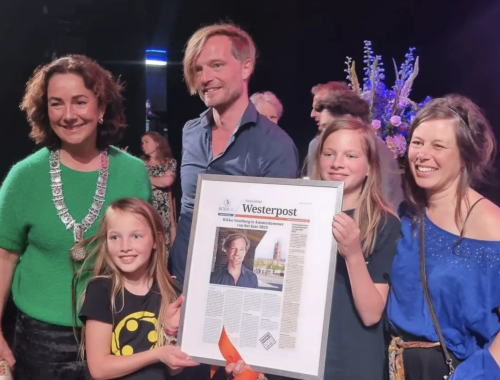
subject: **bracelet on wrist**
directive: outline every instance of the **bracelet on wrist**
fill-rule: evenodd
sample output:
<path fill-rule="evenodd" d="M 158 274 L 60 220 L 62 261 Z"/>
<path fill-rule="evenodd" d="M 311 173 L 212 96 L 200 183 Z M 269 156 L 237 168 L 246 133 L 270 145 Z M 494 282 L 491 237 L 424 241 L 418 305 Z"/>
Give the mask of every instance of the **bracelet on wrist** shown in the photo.
<path fill-rule="evenodd" d="M 164 336 L 165 340 L 165 345 L 171 345 L 175 346 L 177 343 L 177 338 L 168 336 L 169 335 L 166 335 Z"/>
<path fill-rule="evenodd" d="M 174 345 L 174 347 L 177 343 L 177 331 L 171 331 L 167 329 L 164 328 L 163 330 L 164 340 L 164 344 L 167 345 Z"/>
<path fill-rule="evenodd" d="M 179 330 L 170 330 L 165 328 L 163 329 L 166 335 L 173 337 L 177 337 L 178 331 Z"/>

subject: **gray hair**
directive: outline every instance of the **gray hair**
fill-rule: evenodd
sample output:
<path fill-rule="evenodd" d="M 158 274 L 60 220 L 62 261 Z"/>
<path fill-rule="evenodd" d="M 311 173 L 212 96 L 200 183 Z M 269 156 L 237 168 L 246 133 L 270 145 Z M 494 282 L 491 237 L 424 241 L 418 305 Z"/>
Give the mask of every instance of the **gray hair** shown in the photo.
<path fill-rule="evenodd" d="M 264 91 L 266 92 L 259 92 L 255 93 L 250 97 L 250 101 L 256 106 L 260 103 L 263 102 L 267 102 L 274 106 L 276 108 L 277 112 L 278 119 L 280 119 L 283 113 L 283 107 L 280 101 L 275 94 L 269 91 Z"/>

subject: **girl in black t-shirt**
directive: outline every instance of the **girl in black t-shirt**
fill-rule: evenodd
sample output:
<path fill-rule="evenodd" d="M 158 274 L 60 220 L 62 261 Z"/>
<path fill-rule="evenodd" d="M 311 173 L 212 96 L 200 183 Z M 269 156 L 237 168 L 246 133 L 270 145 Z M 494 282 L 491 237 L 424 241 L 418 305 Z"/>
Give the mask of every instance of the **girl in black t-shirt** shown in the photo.
<path fill-rule="evenodd" d="M 360 119 L 350 116 L 342 116 L 329 121 L 319 138 L 319 144 L 313 160 L 311 180 L 344 181 L 344 191 L 342 212 L 335 216 L 333 223 L 333 233 L 338 245 L 338 251 L 333 298 L 328 337 L 324 380 L 384 380 L 387 376 L 387 360 L 388 336 L 385 309 L 388 296 L 390 271 L 400 233 L 400 223 L 395 213 L 382 197 L 380 167 L 377 149 L 377 137 L 371 128 Z M 242 361 L 230 364 L 225 368 L 229 379 L 248 368 Z M 270 380 L 281 380 L 286 378 L 268 375 Z"/>
<path fill-rule="evenodd" d="M 333 223 L 333 233 L 338 245 L 338 254 L 325 369 L 325 379 L 346 380 L 382 380 L 386 373 L 385 309 L 389 290 L 389 278 L 390 270 L 400 232 L 400 223 L 391 207 L 382 197 L 380 167 L 377 149 L 377 137 L 371 128 L 358 118 L 346 116 L 336 118 L 329 122 L 320 136 L 319 144 L 313 164 L 311 178 L 329 181 L 344 181 L 344 191 L 342 212 L 335 216 Z"/>
<path fill-rule="evenodd" d="M 152 206 L 142 200 L 129 198 L 116 201 L 109 206 L 102 220 L 99 234 L 81 243 L 81 247 L 96 246 L 87 260 L 95 264 L 93 276 L 88 285 L 86 292 L 82 295 L 83 303 L 79 316 L 84 324 L 82 344 L 84 348 L 90 374 L 93 378 L 124 379 L 164 379 L 168 376 L 167 371 L 171 374 L 176 374 L 185 367 L 198 365 L 171 343 L 178 329 L 180 307 L 184 298 L 178 296 L 179 292 L 176 284 L 167 271 L 163 225 L 159 216 Z"/>

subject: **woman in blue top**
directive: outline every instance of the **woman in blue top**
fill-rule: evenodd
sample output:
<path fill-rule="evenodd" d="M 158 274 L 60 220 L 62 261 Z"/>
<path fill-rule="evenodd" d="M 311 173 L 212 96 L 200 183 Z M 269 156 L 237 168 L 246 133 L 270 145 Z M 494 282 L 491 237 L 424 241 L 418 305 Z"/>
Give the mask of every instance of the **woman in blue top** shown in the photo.
<path fill-rule="evenodd" d="M 496 311 L 500 304 L 500 209 L 471 188 L 475 184 L 481 182 L 490 168 L 496 149 L 495 137 L 487 120 L 473 102 L 463 96 L 452 95 L 430 101 L 418 114 L 409 131 L 409 146 L 404 185 L 408 202 L 400 210 L 402 235 L 392 269 L 392 282 L 388 305 L 388 314 L 395 335 L 390 348 L 390 365 L 391 379 L 441 379 L 453 372 L 453 368 L 482 349 L 493 340 L 500 328 L 500 323 Z M 450 353 L 452 367 L 446 364 L 444 355 L 424 292 L 422 278 L 426 278 L 429 295 L 447 349 Z M 420 277 L 420 241 L 424 241 L 422 254 L 426 276 Z M 483 370 L 478 362 L 476 372 Z"/>
<path fill-rule="evenodd" d="M 500 380 L 500 336 L 498 333 L 490 347 L 479 351 L 472 355 L 468 360 L 458 367 L 456 371 L 450 380 Z"/>

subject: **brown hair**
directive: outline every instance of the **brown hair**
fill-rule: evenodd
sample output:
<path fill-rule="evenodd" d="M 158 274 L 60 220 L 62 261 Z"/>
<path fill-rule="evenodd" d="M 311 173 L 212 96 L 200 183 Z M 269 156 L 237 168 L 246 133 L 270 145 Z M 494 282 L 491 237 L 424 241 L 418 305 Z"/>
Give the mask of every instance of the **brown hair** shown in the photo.
<path fill-rule="evenodd" d="M 164 228 L 160 217 L 156 210 L 148 203 L 138 198 L 125 198 L 113 202 L 106 210 L 102 219 L 99 232 L 94 236 L 78 244 L 82 247 L 94 247 L 79 271 L 75 273 L 75 284 L 79 279 L 83 279 L 87 268 L 91 267 L 90 263 L 94 263 L 93 276 L 90 281 L 100 278 L 110 279 L 112 283 L 111 305 L 112 315 L 116 314 L 116 299 L 120 293 L 123 306 L 124 300 L 124 286 L 123 277 L 120 271 L 114 264 L 110 257 L 107 246 L 108 219 L 111 212 L 115 211 L 137 215 L 147 223 L 151 231 L 156 247 L 152 252 L 149 265 L 147 269 L 149 277 L 158 285 L 161 297 L 161 303 L 158 316 L 158 323 L 156 328 L 159 346 L 163 345 L 163 318 L 167 308 L 178 296 L 180 290 L 170 275 L 167 268 Z M 80 351 L 83 359 L 85 339 L 85 330 L 83 327 Z M 79 306 L 83 304 L 86 292 L 84 291 L 81 296 Z M 73 285 L 74 295 L 77 285 Z"/>
<path fill-rule="evenodd" d="M 170 146 L 168 142 L 162 135 L 157 132 L 148 132 L 143 135 L 143 137 L 148 136 L 155 141 L 158 145 L 158 157 L 159 161 L 164 162 L 171 158 L 172 158 L 172 152 Z M 147 155 L 143 155 L 143 159 L 146 160 L 151 158 Z"/>
<path fill-rule="evenodd" d="M 229 235 L 225 238 L 222 244 L 223 251 L 227 253 L 231 245 L 231 244 L 234 240 L 241 239 L 245 240 L 246 246 L 246 248 L 247 252 L 249 248 L 251 243 L 247 236 L 241 233 L 237 233 Z"/>
<path fill-rule="evenodd" d="M 459 230 L 463 224 L 462 209 L 462 200 L 469 208 L 469 202 L 467 196 L 467 189 L 471 186 L 485 182 L 488 173 L 492 172 L 492 163 L 496 154 L 496 140 L 490 124 L 478 106 L 466 97 L 455 94 L 451 94 L 444 97 L 431 100 L 426 106 L 419 111 L 408 132 L 408 140 L 411 144 L 413 133 L 422 123 L 437 120 L 450 120 L 454 122 L 455 135 L 462 163 L 464 169 L 460 173 L 460 179 L 456 194 L 457 200 L 455 215 L 455 222 Z M 404 188 L 407 200 L 415 221 L 424 213 L 427 203 L 426 195 L 423 189 L 418 186 L 410 170 L 410 164 L 408 154 L 405 161 Z"/>
<path fill-rule="evenodd" d="M 83 80 L 86 88 L 94 93 L 98 100 L 98 105 L 105 109 L 103 124 L 98 126 L 97 147 L 102 150 L 111 144 L 117 143 L 120 139 L 126 124 L 123 106 L 122 91 L 123 87 L 121 83 L 113 78 L 111 73 L 89 58 L 82 55 L 70 55 L 58 59 L 50 63 L 38 67 L 27 83 L 25 93 L 20 108 L 26 112 L 31 129 L 30 137 L 37 143 L 50 149 L 57 149 L 60 145 L 60 140 L 52 129 L 49 121 L 47 91 L 49 81 L 54 74 L 64 74 L 71 73 L 79 75 Z"/>
<path fill-rule="evenodd" d="M 232 54 L 238 61 L 243 62 L 249 59 L 253 70 L 255 66 L 256 56 L 256 47 L 253 40 L 249 34 L 236 25 L 225 23 L 221 23 L 211 25 L 198 29 L 190 38 L 186 45 L 183 63 L 184 76 L 186 81 L 187 86 L 191 95 L 197 94 L 196 83 L 196 70 L 195 68 L 196 60 L 201 52 L 207 40 L 211 37 L 219 35 L 227 36 L 232 41 Z"/>
<path fill-rule="evenodd" d="M 333 81 L 332 81 L 322 84 L 318 84 L 312 87 L 311 91 L 312 95 L 315 95 L 320 92 L 326 91 L 330 92 L 331 91 L 351 91 L 351 90 L 349 86 L 346 82 Z"/>
<path fill-rule="evenodd" d="M 320 112 L 325 109 L 331 114 L 335 116 L 350 115 L 357 117 L 366 123 L 370 123 L 370 112 L 368 103 L 354 92 L 349 89 L 347 90 L 330 90 L 325 97 L 320 100 L 317 105 L 316 111 Z"/>
<path fill-rule="evenodd" d="M 354 219 L 361 231 L 362 245 L 362 249 L 365 257 L 367 257 L 374 251 L 376 243 L 378 225 L 383 220 L 388 220 L 384 216 L 391 214 L 395 215 L 394 211 L 388 202 L 383 198 L 381 183 L 381 173 L 379 157 L 376 139 L 378 138 L 373 131 L 371 127 L 358 118 L 350 116 L 344 116 L 335 119 L 327 125 L 320 136 L 320 142 L 315 153 L 313 166 L 311 175 L 311 179 L 317 180 L 321 179 L 319 162 L 320 162 L 323 147 L 325 142 L 330 135 L 341 130 L 357 131 L 362 139 L 364 152 L 367 158 L 370 168 L 369 175 L 366 177 L 362 187 L 359 206 L 355 209 Z"/>

